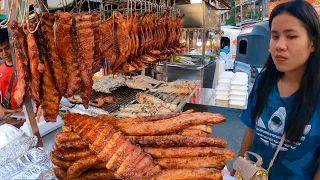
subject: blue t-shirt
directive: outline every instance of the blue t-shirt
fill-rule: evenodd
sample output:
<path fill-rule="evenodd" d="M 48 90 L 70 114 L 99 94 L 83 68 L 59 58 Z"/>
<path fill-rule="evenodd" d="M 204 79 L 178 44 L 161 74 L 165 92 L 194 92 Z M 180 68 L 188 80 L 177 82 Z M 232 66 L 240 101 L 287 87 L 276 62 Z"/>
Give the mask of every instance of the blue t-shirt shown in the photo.
<path fill-rule="evenodd" d="M 256 101 L 256 89 L 255 87 L 251 93 L 252 98 L 249 98 L 247 109 L 241 113 L 241 120 L 245 125 L 254 130 L 254 138 L 252 147 L 250 151 L 257 153 L 263 158 L 263 167 L 267 169 L 271 160 L 274 155 L 284 131 L 285 123 L 294 103 L 294 93 L 291 97 L 281 98 L 279 92 L 277 85 L 275 85 L 269 95 L 267 104 L 265 106 L 260 118 L 256 121 L 252 121 L 251 114 L 254 109 L 254 105 Z M 306 180 L 313 179 L 317 171 L 320 157 L 320 108 L 317 108 L 316 112 L 311 120 L 304 130 L 304 134 L 299 143 L 291 143 L 286 140 L 279 153 L 269 173 L 269 179 L 284 180 L 290 179 L 297 180 Z M 304 106 L 308 109 L 308 105 L 301 105 Z"/>

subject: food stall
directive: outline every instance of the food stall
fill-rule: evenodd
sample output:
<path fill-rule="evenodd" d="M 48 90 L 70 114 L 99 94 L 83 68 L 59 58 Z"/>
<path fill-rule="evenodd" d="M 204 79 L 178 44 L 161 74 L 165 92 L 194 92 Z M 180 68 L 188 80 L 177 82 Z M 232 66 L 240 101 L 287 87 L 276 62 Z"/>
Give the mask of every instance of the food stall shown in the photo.
<path fill-rule="evenodd" d="M 10 1 L 5 2 L 13 6 L 7 10 L 10 20 L 8 26 L 10 30 L 10 43 L 19 85 L 19 93 L 14 100 L 20 100 L 27 123 L 32 131 L 29 135 L 13 127 L 0 127 L 1 137 L 11 137 L 0 151 L 1 155 L 0 160 L 0 178 L 36 179 L 41 172 L 39 179 L 65 178 L 94 179 L 152 179 L 169 179 L 173 177 L 222 179 L 221 171 L 236 154 L 226 148 L 226 141 L 221 138 L 210 137 L 213 125 L 225 122 L 225 118 L 219 114 L 205 113 L 189 111 L 182 112 L 183 108 L 197 89 L 197 84 L 192 81 L 182 81 L 166 82 L 143 75 L 140 71 L 131 71 L 132 67 L 136 69 L 153 66 L 176 54 L 181 54 L 184 47 L 179 41 L 181 16 L 177 7 L 166 7 L 147 1 L 143 2 L 129 1 L 124 4 L 112 2 L 101 4 L 97 10 L 89 5 L 89 11 L 83 10 L 81 2 L 70 12 L 62 10 L 53 12 L 46 10 L 46 5 L 41 2 L 36 7 L 44 6 L 40 15 L 33 18 L 22 18 L 15 16 L 16 6 Z M 57 117 L 62 116 L 62 132 L 58 133 L 54 140 L 52 149 L 44 149 L 41 136 L 41 130 L 35 119 L 34 105 L 39 108 L 43 108 L 43 119 L 50 126 L 59 121 Z M 106 68 L 112 70 L 113 74 L 103 75 Z M 30 17 L 29 12 L 21 10 L 20 14 Z M 123 31 L 127 26 L 131 26 L 131 32 Z M 144 33 L 148 34 L 149 39 L 145 38 Z M 115 60 L 113 55 L 119 53 Z M 108 67 L 104 67 L 107 60 Z M 205 33 L 199 34 L 204 37 Z M 143 22 L 139 24 L 134 21 Z"/>
<path fill-rule="evenodd" d="M 182 31 L 182 35 L 180 41 L 185 44 L 185 51 L 179 54 L 174 54 L 168 63 L 168 74 L 169 80 L 183 79 L 196 80 L 199 84 L 200 87 L 210 87 L 212 82 L 212 76 L 210 76 L 214 67 L 214 61 L 219 57 L 220 41 L 220 25 L 219 12 L 216 7 L 206 2 L 204 2 L 197 4 L 181 4 L 174 6 L 179 8 L 181 13 L 184 14 L 184 18 Z"/>

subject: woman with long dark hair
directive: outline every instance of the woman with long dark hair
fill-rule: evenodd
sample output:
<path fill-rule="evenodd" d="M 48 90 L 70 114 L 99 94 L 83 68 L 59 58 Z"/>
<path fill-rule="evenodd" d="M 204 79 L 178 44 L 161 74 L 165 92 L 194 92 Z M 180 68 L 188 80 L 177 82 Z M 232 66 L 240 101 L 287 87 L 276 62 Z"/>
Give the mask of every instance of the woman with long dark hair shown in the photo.
<path fill-rule="evenodd" d="M 249 97 L 247 110 L 243 111 L 240 118 L 247 127 L 243 140 L 239 155 L 243 157 L 245 151 L 251 151 L 260 155 L 263 159 L 263 167 L 267 168 L 276 150 L 282 136 L 285 132 L 286 139 L 269 173 L 269 179 L 320 179 L 320 170 L 319 166 L 320 154 L 320 101 L 319 97 L 320 89 L 320 26 L 318 14 L 313 7 L 308 2 L 301 0 L 284 3 L 279 5 L 273 10 L 269 19 L 269 25 L 271 33 L 270 48 L 270 54 L 262 71 L 259 75 L 256 81 L 253 89 Z"/>

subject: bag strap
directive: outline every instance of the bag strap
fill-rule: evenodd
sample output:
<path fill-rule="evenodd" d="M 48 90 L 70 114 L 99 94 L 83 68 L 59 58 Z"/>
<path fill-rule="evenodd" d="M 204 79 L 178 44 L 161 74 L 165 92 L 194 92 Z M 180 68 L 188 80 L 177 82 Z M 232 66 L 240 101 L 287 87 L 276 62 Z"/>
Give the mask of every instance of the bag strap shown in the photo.
<path fill-rule="evenodd" d="M 11 98 L 12 87 L 13 89 L 13 84 L 15 77 L 15 72 L 13 72 L 11 77 L 9 87 L 7 92 L 5 96 L 6 97 L 9 102 Z"/>
<path fill-rule="evenodd" d="M 274 162 L 281 148 L 284 143 L 286 137 L 286 133 L 284 133 L 280 141 L 276 151 L 273 158 L 270 162 L 268 169 L 268 173 L 269 171 L 273 165 Z"/>

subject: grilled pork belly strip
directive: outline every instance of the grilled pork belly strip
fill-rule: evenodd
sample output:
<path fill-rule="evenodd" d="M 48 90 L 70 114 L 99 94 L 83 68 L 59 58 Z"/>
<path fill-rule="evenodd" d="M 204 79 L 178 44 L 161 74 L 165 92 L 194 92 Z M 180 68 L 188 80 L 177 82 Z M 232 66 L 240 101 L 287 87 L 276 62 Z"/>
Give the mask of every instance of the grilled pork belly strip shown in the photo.
<path fill-rule="evenodd" d="M 130 141 L 130 142 L 134 144 L 138 144 L 143 147 L 156 147 L 160 148 L 173 147 L 217 147 L 225 148 L 227 143 L 223 140 L 218 138 L 206 137 L 194 137 L 190 136 L 174 135 L 166 135 L 164 136 L 126 136 Z"/>
<path fill-rule="evenodd" d="M 221 115 L 220 114 L 200 113 L 193 113 L 191 114 L 183 114 L 179 116 L 172 118 L 164 120 L 151 122 L 145 122 L 134 124 L 131 123 L 115 125 L 115 128 L 119 130 L 126 135 L 136 136 L 149 135 L 164 135 L 174 133 L 189 127 L 198 125 L 207 124 L 218 124 L 224 122 L 225 122 L 225 118 Z"/>
<path fill-rule="evenodd" d="M 207 168 L 218 168 L 223 166 L 233 159 L 233 157 L 225 155 L 218 155 L 220 156 L 204 157 L 192 157 L 172 158 L 167 158 L 157 159 L 157 161 L 160 166 L 165 169 L 188 169 Z"/>
<path fill-rule="evenodd" d="M 144 151 L 149 154 L 155 158 L 169 158 L 188 157 L 202 157 L 209 156 L 226 155 L 232 157 L 236 156 L 235 155 L 232 151 L 229 150 L 224 148 L 210 147 L 180 147 L 160 148 L 154 148 L 146 147 L 145 146 Z"/>
<path fill-rule="evenodd" d="M 198 169 L 179 169 L 163 170 L 159 175 L 152 179 L 153 180 L 222 180 L 223 178 L 220 172 L 220 171 L 217 170 L 213 168 L 202 168 Z"/>

